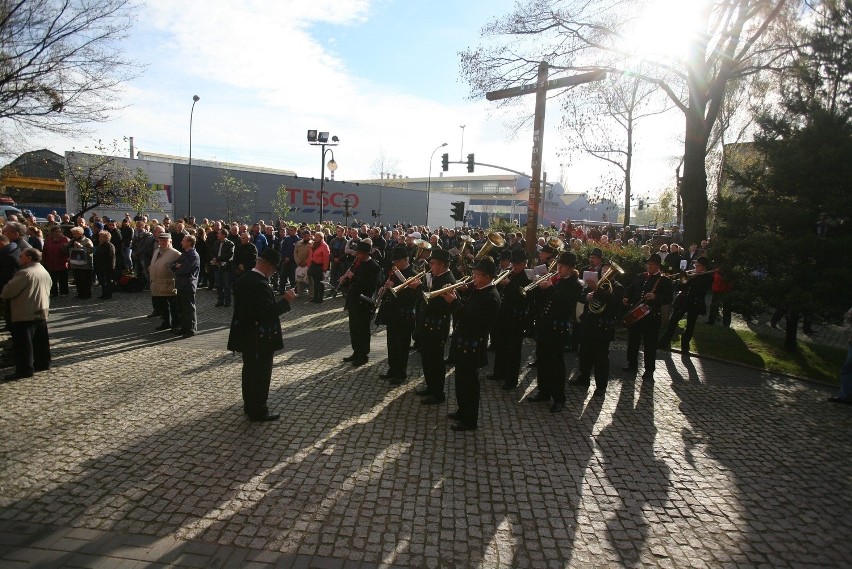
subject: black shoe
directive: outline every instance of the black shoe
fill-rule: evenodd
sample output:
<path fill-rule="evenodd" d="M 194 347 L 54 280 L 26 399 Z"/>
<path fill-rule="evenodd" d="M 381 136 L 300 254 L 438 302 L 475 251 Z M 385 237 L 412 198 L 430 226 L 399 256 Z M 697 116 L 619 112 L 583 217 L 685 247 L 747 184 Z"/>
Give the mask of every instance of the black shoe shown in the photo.
<path fill-rule="evenodd" d="M 352 361 L 352 366 L 355 367 L 359 367 L 366 364 L 369 361 L 367 357 L 361 357 L 363 358 L 359 358 Z"/>
<path fill-rule="evenodd" d="M 155 311 L 145 317 L 148 318 L 153 318 L 161 315 L 160 314 L 160 313 L 156 311 Z M 78 298 L 80 297 L 76 297 L 74 298 Z"/>
<path fill-rule="evenodd" d="M 154 329 L 157 331 L 170 330 L 171 328 L 171 326 L 170 325 L 162 324 Z"/>
<path fill-rule="evenodd" d="M 581 388 L 588 388 L 590 385 L 590 380 L 586 378 L 582 377 L 577 377 L 572 379 L 567 382 L 569 386 Z"/>
<path fill-rule="evenodd" d="M 501 389 L 507 391 L 514 390 L 517 386 L 517 384 L 504 383 L 501 387 Z"/>
<path fill-rule="evenodd" d="M 428 387 L 423 386 L 425 387 L 418 388 L 414 390 L 414 393 L 419 396 L 429 396 L 430 392 L 428 388 Z"/>
<path fill-rule="evenodd" d="M 279 414 L 272 414 L 268 413 L 262 416 L 252 417 L 250 415 L 249 420 L 251 422 L 266 422 L 278 420 L 280 416 Z"/>
<path fill-rule="evenodd" d="M 16 373 L 12 373 L 14 374 L 9 374 L 3 377 L 3 382 L 11 382 L 16 381 L 22 379 L 29 378 L 33 376 L 33 374 L 28 374 L 20 375 Z"/>
<path fill-rule="evenodd" d="M 836 397 L 831 397 L 827 399 L 828 402 L 845 404 L 850 405 L 852 405 L 852 400 L 849 400 L 845 399 L 835 396 Z"/>
<path fill-rule="evenodd" d="M 443 395 L 439 397 L 433 395 L 428 397 L 421 400 L 421 405 L 436 405 L 444 403 L 446 399 Z"/>
<path fill-rule="evenodd" d="M 642 380 L 648 382 L 654 382 L 654 371 L 649 371 L 651 372 L 645 371 L 642 376 Z"/>
<path fill-rule="evenodd" d="M 537 367 L 537 361 L 534 361 L 527 364 L 527 367 L 532 368 Z"/>
<path fill-rule="evenodd" d="M 217 302 L 215 305 L 215 307 L 223 307 L 224 305 L 224 303 L 222 302 Z"/>
<path fill-rule="evenodd" d="M 380 379 L 392 379 L 396 377 L 396 374 L 394 374 L 389 371 L 389 372 L 382 374 L 378 375 Z"/>
<path fill-rule="evenodd" d="M 181 335 L 182 338 L 188 338 L 192 337 L 197 333 L 193 331 L 185 331 L 187 332 L 183 332 Z"/>
<path fill-rule="evenodd" d="M 345 362 L 351 362 L 355 360 L 357 355 L 353 354 L 352 355 L 342 358 L 342 361 Z"/>
<path fill-rule="evenodd" d="M 550 412 L 552 413 L 556 413 L 561 412 L 564 408 L 564 403 L 562 402 L 555 402 L 550 408 Z"/>
<path fill-rule="evenodd" d="M 458 420 L 460 416 L 460 414 L 458 410 L 457 410 L 447 414 L 447 418 L 448 418 L 452 420 Z"/>
<path fill-rule="evenodd" d="M 468 423 L 458 422 L 451 426 L 451 429 L 458 432 L 463 431 L 471 431 L 477 429 L 477 425 Z"/>
<path fill-rule="evenodd" d="M 631 372 L 635 373 L 638 371 L 638 367 L 633 365 L 628 365 L 624 367 L 623 366 L 622 371 L 627 372 Z"/>
<path fill-rule="evenodd" d="M 817 331 L 811 328 L 809 329 L 803 329 L 803 332 L 807 334 L 815 334 Z"/>
<path fill-rule="evenodd" d="M 49 371 L 50 367 L 49 366 L 47 367 L 35 367 L 34 370 L 36 373 L 40 372 Z"/>
<path fill-rule="evenodd" d="M 391 378 L 389 382 L 390 385 L 400 385 L 406 381 L 407 380 L 407 376 L 396 376 L 398 377 Z"/>
<path fill-rule="evenodd" d="M 231 303 L 229 302 L 225 302 L 224 305 L 224 307 L 230 307 L 231 305 Z"/>
<path fill-rule="evenodd" d="M 595 398 L 604 398 L 605 396 L 605 389 L 604 389 L 599 388 L 594 391 L 593 396 Z"/>
<path fill-rule="evenodd" d="M 537 393 L 527 398 L 527 400 L 534 403 L 541 402 L 548 402 L 551 398 L 551 397 L 542 393 Z"/>
<path fill-rule="evenodd" d="M 172 333 L 178 335 L 182 334 L 183 333 L 182 328 L 176 327 L 172 327 L 171 330 Z"/>

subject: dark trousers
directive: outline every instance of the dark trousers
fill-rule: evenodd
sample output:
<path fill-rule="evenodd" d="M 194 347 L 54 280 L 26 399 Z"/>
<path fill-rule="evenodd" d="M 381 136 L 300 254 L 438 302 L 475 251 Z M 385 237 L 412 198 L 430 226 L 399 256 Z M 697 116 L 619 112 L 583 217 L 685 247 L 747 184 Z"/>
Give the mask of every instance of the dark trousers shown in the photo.
<path fill-rule="evenodd" d="M 569 338 L 568 334 L 559 334 L 552 331 L 537 335 L 537 345 L 536 349 L 537 357 L 538 385 L 539 393 L 551 398 L 557 403 L 565 403 L 565 391 L 566 371 L 564 357 L 565 345 Z"/>
<path fill-rule="evenodd" d="M 232 290 L 235 277 L 233 273 L 230 269 L 223 267 L 217 267 L 215 273 L 215 282 L 218 293 L 218 303 L 223 303 L 227 305 L 231 305 Z"/>
<path fill-rule="evenodd" d="M 600 389 L 605 390 L 608 384 L 609 370 L 610 366 L 609 357 L 609 352 L 610 340 L 607 338 L 598 338 L 592 337 L 587 333 L 584 338 L 579 347 L 578 357 L 579 363 L 579 381 L 590 381 L 592 370 L 594 369 L 596 389 Z"/>
<path fill-rule="evenodd" d="M 458 407 L 458 422 L 467 425 L 476 426 L 478 421 L 478 414 L 480 399 L 480 383 L 477 365 L 474 357 L 460 357 L 455 365 L 455 390 Z"/>
<path fill-rule="evenodd" d="M 640 344 L 644 349 L 644 364 L 645 372 L 653 372 L 655 368 L 656 355 L 658 346 L 658 342 L 661 326 L 661 321 L 660 316 L 650 315 L 628 327 L 627 361 L 629 365 L 634 368 L 638 366 L 638 355 Z"/>
<path fill-rule="evenodd" d="M 52 271 L 48 271 L 51 277 L 52 283 L 50 294 L 55 297 L 58 294 L 67 295 L 69 294 L 68 275 L 68 270 Z"/>
<path fill-rule="evenodd" d="M 324 297 L 324 285 L 322 281 L 323 275 L 322 266 L 317 264 L 312 264 L 309 268 L 309 273 L 313 283 L 313 301 L 322 301 Z"/>
<path fill-rule="evenodd" d="M 180 322 L 180 316 L 176 297 L 157 296 L 151 298 L 155 305 L 155 309 L 161 316 L 163 325 L 167 327 L 177 327 Z"/>
<path fill-rule="evenodd" d="M 405 378 L 407 375 L 407 370 L 411 337 L 413 329 L 413 323 L 407 319 L 402 321 L 391 321 L 387 325 L 388 374 L 395 378 Z"/>
<path fill-rule="evenodd" d="M 98 280 L 101 286 L 102 291 L 101 298 L 108 299 L 112 298 L 113 288 L 114 288 L 113 279 L 113 271 L 99 271 L 97 274 Z"/>
<path fill-rule="evenodd" d="M 729 304 L 728 297 L 729 292 L 714 292 L 712 295 L 711 305 L 709 311 L 708 324 L 714 324 L 718 314 L 719 309 L 721 306 L 722 318 L 722 325 L 725 327 L 730 327 L 732 314 Z"/>
<path fill-rule="evenodd" d="M 295 274 L 296 265 L 294 259 L 286 259 L 282 261 L 280 275 L 279 290 L 284 290 L 286 287 L 295 288 L 296 285 Z"/>
<path fill-rule="evenodd" d="M 33 321 L 12 322 L 9 324 L 16 367 L 16 374 L 20 376 L 31 376 L 34 372 L 49 369 L 51 359 L 47 323 L 43 320 Z"/>
<path fill-rule="evenodd" d="M 89 299 L 92 295 L 91 288 L 92 290 L 92 271 L 89 269 L 74 269 L 74 280 L 78 296 L 82 299 Z"/>
<path fill-rule="evenodd" d="M 427 390 L 431 396 L 442 398 L 444 394 L 446 375 L 446 364 L 444 359 L 445 341 L 437 342 L 431 339 L 418 338 L 418 346 L 421 356 L 421 362 Z"/>
<path fill-rule="evenodd" d="M 177 289 L 177 298 L 179 306 L 181 328 L 184 333 L 197 331 L 196 296 L 196 290 L 191 289 Z"/>
<path fill-rule="evenodd" d="M 267 401 L 271 379 L 274 351 L 242 352 L 243 363 L 242 374 L 242 392 L 245 413 L 251 418 L 262 417 L 268 413 Z"/>
<path fill-rule="evenodd" d="M 523 337 L 523 327 L 521 323 L 511 325 L 494 336 L 495 357 L 494 362 L 494 378 L 501 381 L 505 386 L 517 386 L 520 372 Z"/>
<path fill-rule="evenodd" d="M 366 358 L 370 351 L 370 330 L 371 314 L 369 310 L 360 306 L 349 309 L 349 331 L 353 354 L 357 359 Z"/>

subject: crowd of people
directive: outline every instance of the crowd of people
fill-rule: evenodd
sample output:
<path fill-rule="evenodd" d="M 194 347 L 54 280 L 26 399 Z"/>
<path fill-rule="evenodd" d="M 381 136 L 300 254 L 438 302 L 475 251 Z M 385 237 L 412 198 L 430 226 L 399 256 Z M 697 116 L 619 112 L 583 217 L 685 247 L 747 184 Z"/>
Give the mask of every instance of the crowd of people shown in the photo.
<path fill-rule="evenodd" d="M 708 313 L 705 298 L 712 292 L 708 323 L 714 323 L 720 310 L 723 325 L 730 326 L 731 313 L 726 300 L 730 287 L 706 257 L 707 242 L 685 244 L 678 229 L 637 232 L 615 226 L 585 228 L 566 223 L 542 232 L 534 247 L 528 247 L 520 227 L 498 233 L 480 229 L 431 228 L 399 223 L 390 226 L 270 223 L 260 220 L 251 225 L 214 220 L 153 218 L 143 215 L 115 220 L 93 214 L 87 219 L 49 216 L 45 239 L 39 230 L 10 220 L 0 236 L 0 286 L 8 282 L 25 263 L 18 259 L 25 248 L 37 251 L 49 280 L 49 296 L 69 295 L 69 270 L 79 299 L 91 299 L 93 286 L 100 286 L 100 299 L 109 300 L 115 290 L 150 291 L 153 318 L 161 318 L 156 330 L 170 330 L 185 339 L 197 333 L 196 296 L 198 288 L 216 291 L 216 308 L 234 307 L 228 348 L 243 353 L 243 393 L 246 413 L 251 421 L 276 420 L 266 406 L 274 351 L 284 346 L 279 318 L 298 297 L 317 304 L 344 294 L 352 351 L 343 361 L 357 367 L 369 361 L 372 322 L 387 325 L 388 370 L 380 376 L 396 386 L 407 379 L 410 349 L 419 352 L 425 385 L 417 391 L 424 405 L 444 404 L 447 366 L 455 366 L 457 410 L 449 414 L 458 430 L 477 429 L 479 402 L 479 369 L 488 365 L 487 349 L 495 350 L 494 372 L 487 375 L 507 390 L 517 388 L 521 371 L 521 347 L 525 336 L 535 338 L 537 389 L 531 402 L 547 402 L 554 414 L 564 409 L 567 374 L 564 352 L 578 351 L 578 371 L 568 385 L 589 389 L 594 375 L 594 397 L 605 397 L 609 376 L 609 347 L 621 322 L 628 326 L 626 373 L 638 373 L 641 350 L 644 381 L 653 382 L 658 346 L 668 348 L 684 315 L 687 327 L 681 336 L 681 353 L 687 357 L 698 316 Z M 632 249 L 641 252 L 646 270 L 627 283 L 618 282 L 622 269 L 606 255 Z M 43 358 L 17 370 L 22 377 L 46 366 Z M 586 244 L 595 245 L 585 258 L 577 257 Z M 29 332 L 28 336 L 41 343 L 41 333 Z"/>

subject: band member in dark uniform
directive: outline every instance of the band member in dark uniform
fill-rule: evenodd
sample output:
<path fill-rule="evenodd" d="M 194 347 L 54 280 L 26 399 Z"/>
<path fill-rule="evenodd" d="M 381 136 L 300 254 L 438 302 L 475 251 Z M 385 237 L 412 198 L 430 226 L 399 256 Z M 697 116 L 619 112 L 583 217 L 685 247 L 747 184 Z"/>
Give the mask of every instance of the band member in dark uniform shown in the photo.
<path fill-rule="evenodd" d="M 572 253 L 562 253 L 558 258 L 556 275 L 538 285 L 539 292 L 537 300 L 536 331 L 536 348 L 538 367 L 538 392 L 529 399 L 534 402 L 555 401 L 549 410 L 553 413 L 564 410 L 566 372 L 563 352 L 570 335 L 572 320 L 576 312 L 576 305 L 580 298 L 582 286 L 575 269 L 576 263 L 576 255 Z"/>
<path fill-rule="evenodd" d="M 448 417 L 458 422 L 451 428 L 456 431 L 473 430 L 477 428 L 480 396 L 480 384 L 477 369 L 487 365 L 487 346 L 488 334 L 496 321 L 500 306 L 500 297 L 493 282 L 497 274 L 497 268 L 491 257 L 485 256 L 472 268 L 472 289 L 463 302 L 453 290 L 442 296 L 455 316 L 454 342 L 456 351 L 455 382 L 458 410 L 449 414 Z"/>
<path fill-rule="evenodd" d="M 416 393 L 424 397 L 421 403 L 428 406 L 445 402 L 445 392 L 446 364 L 444 358 L 444 351 L 450 329 L 450 308 L 445 298 L 439 296 L 422 303 L 418 312 L 415 333 L 415 341 L 421 355 L 422 367 L 426 384 L 424 388 L 418 389 Z M 431 292 L 455 283 L 455 279 L 449 268 L 450 256 L 448 251 L 440 249 L 433 249 L 429 260 L 430 272 L 425 275 L 425 286 L 420 286 L 419 281 L 409 285 L 415 290 Z"/>
<path fill-rule="evenodd" d="M 622 371 L 636 372 L 638 368 L 638 354 L 641 342 L 644 348 L 644 371 L 642 379 L 646 381 L 653 381 L 658 341 L 662 324 L 661 307 L 672 303 L 673 289 L 672 281 L 660 273 L 661 257 L 657 254 L 652 254 L 646 261 L 647 272 L 639 275 L 624 292 L 624 305 L 635 307 L 644 302 L 651 309 L 648 314 L 628 327 L 627 365 Z"/>
<path fill-rule="evenodd" d="M 383 379 L 388 379 L 391 385 L 401 384 L 407 377 L 407 369 L 411 337 L 414 330 L 415 318 L 415 309 L 418 293 L 416 289 L 404 287 L 395 295 L 387 289 L 383 294 L 381 310 L 385 311 L 387 323 L 388 372 L 379 376 Z M 392 251 L 392 257 L 393 267 L 387 280 L 384 284 L 386 289 L 397 286 L 416 274 L 409 261 L 408 252 L 405 247 L 395 247 Z M 403 279 L 398 278 L 397 272 L 401 274 Z"/>
<path fill-rule="evenodd" d="M 527 322 L 527 300 L 520 290 L 531 282 L 525 271 L 527 259 L 526 252 L 520 248 L 510 251 L 511 273 L 496 286 L 503 298 L 492 334 L 494 340 L 495 354 L 493 379 L 501 382 L 504 390 L 514 389 L 518 384 L 519 379 L 524 328 Z"/>
<path fill-rule="evenodd" d="M 242 353 L 243 362 L 242 375 L 242 392 L 245 412 L 251 422 L 263 422 L 277 420 L 280 415 L 268 413 L 267 402 L 272 370 L 274 351 L 283 348 L 282 332 L 279 315 L 290 310 L 290 304 L 295 297 L 293 290 L 285 292 L 283 298 L 276 302 L 269 278 L 279 268 L 281 257 L 279 252 L 267 248 L 255 264 L 234 286 L 234 308 L 227 349 Z"/>
<path fill-rule="evenodd" d="M 595 247 L 589 254 L 589 266 L 579 272 L 582 280 L 584 273 L 588 271 L 597 273 L 599 279 L 602 275 L 602 270 L 603 254 L 600 248 Z M 582 340 L 583 327 L 578 325 L 573 327 L 567 352 L 578 352 L 580 344 Z"/>
<path fill-rule="evenodd" d="M 621 300 L 624 295 L 623 287 L 611 276 L 608 280 L 608 285 L 600 286 L 598 282 L 587 282 L 588 291 L 585 295 L 586 305 L 579 324 L 581 331 L 581 341 L 578 354 L 579 376 L 569 383 L 573 386 L 589 389 L 592 369 L 594 369 L 596 388 L 593 397 L 604 397 L 608 383 L 610 365 L 609 360 L 609 351 L 610 343 L 614 338 L 617 321 L 621 312 Z M 606 260 L 600 266 L 603 274 L 611 267 Z"/>
<path fill-rule="evenodd" d="M 664 349 L 668 349 L 679 322 L 685 312 L 687 316 L 686 328 L 680 339 L 682 355 L 688 356 L 690 344 L 699 315 L 706 315 L 706 297 L 713 284 L 714 272 L 708 272 L 709 262 L 707 258 L 702 256 L 695 261 L 695 273 L 689 277 L 682 290 L 673 304 L 672 315 L 660 341 Z"/>
<path fill-rule="evenodd" d="M 343 358 L 343 362 L 351 362 L 354 367 L 358 367 L 367 363 L 370 350 L 370 325 L 372 317 L 372 306 L 362 296 L 371 298 L 376 289 L 381 268 L 378 263 L 371 258 L 371 243 L 362 240 L 356 247 L 356 259 L 352 266 L 341 278 L 349 283 L 345 305 L 345 309 L 348 313 L 350 339 L 353 350 L 353 355 Z"/>

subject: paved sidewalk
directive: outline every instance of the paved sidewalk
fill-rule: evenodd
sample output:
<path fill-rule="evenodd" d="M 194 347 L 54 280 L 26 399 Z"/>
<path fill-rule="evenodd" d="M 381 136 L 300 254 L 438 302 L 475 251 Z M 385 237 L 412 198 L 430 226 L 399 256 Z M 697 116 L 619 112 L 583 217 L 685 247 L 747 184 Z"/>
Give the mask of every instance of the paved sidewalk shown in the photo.
<path fill-rule="evenodd" d="M 528 370 L 521 388 L 509 393 L 484 380 L 480 430 L 454 434 L 445 415 L 454 409 L 450 374 L 448 404 L 424 408 L 412 391 L 420 382 L 419 356 L 412 354 L 409 382 L 393 389 L 377 377 L 386 370 L 383 328 L 375 334 L 370 364 L 355 369 L 340 362 L 350 351 L 341 298 L 317 306 L 299 299 L 284 320 L 288 330 L 285 350 L 277 355 L 269 404 L 283 417 L 275 423 L 249 424 L 241 413 L 239 358 L 224 349 L 231 310 L 213 307 L 213 293 L 199 292 L 200 334 L 185 341 L 154 330 L 149 296 L 117 294 L 111 302 L 59 299 L 52 312 L 53 369 L 30 379 L 0 386 L 0 567 L 410 567 L 414 568 L 648 566 L 673 567 L 847 567 L 852 549 L 852 408 L 825 403 L 832 390 L 723 363 L 661 353 L 654 384 L 621 373 L 625 346 L 617 342 L 612 351 L 612 380 L 604 402 L 572 389 L 565 412 L 552 416 L 545 406 L 521 400 L 534 386 L 535 370 Z"/>

